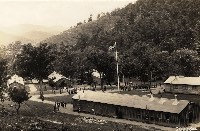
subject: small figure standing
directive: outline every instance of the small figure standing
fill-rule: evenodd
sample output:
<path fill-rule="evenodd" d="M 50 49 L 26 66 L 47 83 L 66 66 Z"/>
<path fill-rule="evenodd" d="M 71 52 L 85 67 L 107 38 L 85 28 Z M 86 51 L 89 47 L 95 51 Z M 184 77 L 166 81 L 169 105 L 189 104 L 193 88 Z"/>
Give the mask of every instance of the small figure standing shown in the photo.
<path fill-rule="evenodd" d="M 55 102 L 54 108 L 54 112 L 56 112 L 56 111 L 57 105 L 56 107 L 57 103 Z"/>
<path fill-rule="evenodd" d="M 150 94 L 153 94 L 151 90 L 150 89 Z"/>
<path fill-rule="evenodd" d="M 106 91 L 106 86 L 104 86 L 104 91 Z"/>
<path fill-rule="evenodd" d="M 42 93 L 41 98 L 41 100 L 44 101 L 44 95 Z"/>
<path fill-rule="evenodd" d="M 65 109 L 67 104 L 65 101 L 64 104 Z"/>
<path fill-rule="evenodd" d="M 57 109 L 59 112 L 60 105 L 59 101 L 58 103 L 57 101 Z"/>

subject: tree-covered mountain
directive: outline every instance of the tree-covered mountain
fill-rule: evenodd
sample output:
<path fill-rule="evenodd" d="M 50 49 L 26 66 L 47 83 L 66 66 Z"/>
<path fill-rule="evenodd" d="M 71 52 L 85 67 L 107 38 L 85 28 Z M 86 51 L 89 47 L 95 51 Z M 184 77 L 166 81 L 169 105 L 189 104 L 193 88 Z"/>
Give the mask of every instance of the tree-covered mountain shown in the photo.
<path fill-rule="evenodd" d="M 127 46 L 135 44 L 141 42 L 145 42 L 150 44 L 154 46 L 161 46 L 161 49 L 172 52 L 174 48 L 176 49 L 184 47 L 188 48 L 195 47 L 191 44 L 198 43 L 199 38 L 198 33 L 199 29 L 198 27 L 200 23 L 199 18 L 200 13 L 199 12 L 200 8 L 199 7 L 200 2 L 196 0 L 143 0 L 139 0 L 134 4 L 128 4 L 125 8 L 121 9 L 117 9 L 109 14 L 108 12 L 106 15 L 100 16 L 98 20 L 86 23 L 79 25 L 60 34 L 49 38 L 46 42 L 70 44 L 77 44 L 79 39 L 82 35 L 86 35 L 90 38 L 98 35 L 100 40 L 102 35 L 107 36 L 112 35 L 112 37 L 115 41 L 121 37 L 123 42 L 119 42 L 124 45 L 122 46 L 128 45 Z M 174 45 L 173 48 L 170 44 Z"/>
<path fill-rule="evenodd" d="M 32 31 L 26 32 L 22 34 L 22 36 L 30 40 L 30 43 L 38 43 L 43 40 L 49 37 L 53 36 L 52 32 L 46 32 L 34 30 Z"/>
<path fill-rule="evenodd" d="M 84 23 L 77 23 L 77 26 L 61 33 L 46 40 L 47 43 L 61 44 L 74 46 L 70 50 L 77 53 L 77 56 L 84 58 L 94 50 L 101 50 L 108 53 L 108 48 L 116 42 L 117 42 L 117 48 L 119 52 L 121 73 L 128 76 L 138 77 L 146 81 L 150 77 L 158 78 L 166 77 L 170 75 L 181 75 L 192 76 L 199 75 L 199 66 L 200 26 L 200 1 L 196 0 L 138 0 L 136 3 L 127 5 L 125 8 L 117 9 L 110 13 L 99 15 L 98 16 L 97 20 Z"/>
<path fill-rule="evenodd" d="M 91 21 L 87 23 L 83 23 L 81 22 L 77 23 L 77 25 L 57 35 L 55 35 L 49 38 L 42 42 L 51 43 L 60 44 L 62 43 L 66 45 L 76 45 L 81 38 L 86 37 L 91 38 L 94 34 L 95 33 L 101 28 L 105 30 L 109 30 L 114 27 L 114 23 L 118 20 L 116 19 L 121 19 L 117 16 L 118 17 L 110 17 L 104 14 L 102 14 L 101 18 L 98 19 L 100 20 Z M 108 15 L 110 15 L 109 13 Z"/>
<path fill-rule="evenodd" d="M 29 46 L 23 45 L 19 50 L 25 54 L 16 53 L 17 55 L 16 59 L 20 59 L 28 67 L 31 62 L 34 65 L 33 63 L 41 63 L 46 59 L 52 58 L 45 67 L 49 67 L 52 71 L 54 70 L 69 78 L 80 79 L 83 83 L 86 79 L 90 83 L 92 83 L 91 74 L 95 68 L 100 74 L 102 88 L 104 82 L 109 83 L 113 81 L 116 75 L 116 63 L 114 51 L 107 50 L 116 43 L 116 48 L 118 51 L 119 75 L 121 76 L 138 78 L 142 81 L 164 79 L 171 75 L 198 76 L 200 75 L 200 27 L 200 1 L 194 0 L 138 0 L 136 3 L 127 5 L 125 8 L 117 9 L 110 13 L 102 14 L 98 15 L 97 20 L 92 20 L 92 15 L 88 18 L 88 22 L 79 23 L 74 27 L 59 34 L 49 38 L 45 42 L 45 56 L 42 56 L 42 51 L 39 47 L 44 45 L 42 43 L 37 47 L 32 47 L 29 43 Z M 38 58 L 42 57 L 42 59 L 35 60 L 30 57 L 32 48 L 38 50 L 34 50 Z M 13 68 L 15 72 L 20 71 L 21 66 L 14 61 L 15 65 L 11 69 Z M 29 73 L 30 71 L 35 69 L 28 68 Z M 38 70 L 47 70 L 41 68 Z"/>

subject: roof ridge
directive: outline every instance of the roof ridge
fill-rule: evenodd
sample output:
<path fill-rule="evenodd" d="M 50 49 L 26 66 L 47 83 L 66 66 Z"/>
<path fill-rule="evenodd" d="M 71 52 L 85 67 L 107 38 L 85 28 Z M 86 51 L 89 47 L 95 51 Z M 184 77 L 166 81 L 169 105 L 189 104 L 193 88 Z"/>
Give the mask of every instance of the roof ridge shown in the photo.
<path fill-rule="evenodd" d="M 148 101 L 152 99 L 151 98 L 137 95 L 131 95 L 125 94 L 127 95 L 114 93 L 95 91 L 85 91 L 85 97 L 82 96 L 84 96 L 83 92 L 79 91 L 77 94 L 72 97 L 72 99 L 79 99 L 78 96 L 80 96 L 80 99 L 87 101 L 91 101 L 101 103 L 105 103 L 114 105 L 118 105 L 122 106 L 138 108 L 143 109 L 145 109 L 147 104 L 149 110 L 162 111 L 164 112 L 179 113 L 189 104 L 189 101 L 185 100 L 177 100 L 175 104 L 174 101 L 176 100 L 172 99 L 153 97 L 153 101 Z"/>

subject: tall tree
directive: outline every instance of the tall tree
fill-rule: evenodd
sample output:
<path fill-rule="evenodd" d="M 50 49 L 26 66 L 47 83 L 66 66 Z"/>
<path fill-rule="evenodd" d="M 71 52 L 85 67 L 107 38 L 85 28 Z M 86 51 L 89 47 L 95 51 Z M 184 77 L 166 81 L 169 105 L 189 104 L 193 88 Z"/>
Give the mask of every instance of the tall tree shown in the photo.
<path fill-rule="evenodd" d="M 195 51 L 187 49 L 182 49 L 178 50 L 174 52 L 173 53 L 170 59 L 170 69 L 172 70 L 170 70 L 172 74 L 176 75 L 193 76 L 198 76 L 200 72 L 199 71 L 200 61 L 199 56 L 197 52 L 198 51 Z"/>
<path fill-rule="evenodd" d="M 3 58 L 0 57 L 0 73 L 1 71 L 0 76 L 0 100 L 2 103 L 2 110 L 4 108 L 4 104 L 3 103 L 6 97 L 5 98 L 5 94 L 7 87 L 6 89 L 7 86 L 5 80 L 6 82 L 7 70 L 7 61 Z"/>
<path fill-rule="evenodd" d="M 109 55 L 108 53 L 101 50 L 94 50 L 94 51 L 89 54 L 88 53 L 87 60 L 92 64 L 91 69 L 93 66 L 93 69 L 97 70 L 100 74 L 101 83 L 101 87 L 103 90 L 103 85 L 106 79 L 106 78 L 110 78 L 108 77 L 112 75 L 110 74 L 113 74 L 115 70 L 114 65 L 115 67 L 115 61 L 114 57 Z"/>
<path fill-rule="evenodd" d="M 56 46 L 49 45 L 52 46 L 51 51 L 52 55 L 53 53 L 55 57 L 54 61 L 52 61 L 51 65 L 55 71 L 60 73 L 65 76 L 70 78 L 74 78 L 73 77 L 76 71 L 76 65 L 75 60 L 76 56 L 72 52 L 67 45 L 62 44 L 58 45 L 54 45 Z"/>
<path fill-rule="evenodd" d="M 3 58 L 0 57 L 0 73 L 1 71 L 0 76 L 0 86 L 4 86 L 5 84 L 5 82 L 7 74 L 7 60 Z"/>
<path fill-rule="evenodd" d="M 91 22 L 92 20 L 92 15 L 91 13 L 89 19 L 88 17 L 88 22 Z"/>
<path fill-rule="evenodd" d="M 18 55 L 17 58 L 16 64 L 19 72 L 22 77 L 27 77 L 32 79 L 35 78 L 39 80 L 40 86 L 41 96 L 42 98 L 43 92 L 42 83 L 43 79 L 47 78 L 47 77 L 52 70 L 51 62 L 54 60 L 54 56 L 51 52 L 51 47 L 44 43 L 45 44 L 41 44 L 37 47 L 33 47 L 31 44 L 25 45 L 23 47 L 21 54 Z"/>
<path fill-rule="evenodd" d="M 99 20 L 101 16 L 99 13 L 97 16 L 97 20 Z"/>
<path fill-rule="evenodd" d="M 22 45 L 20 41 L 16 41 L 15 43 L 12 43 L 8 45 L 5 49 L 6 50 L 4 55 L 7 55 L 3 58 L 6 58 L 8 62 L 7 65 L 7 71 L 9 75 L 12 75 L 16 73 L 16 67 L 15 62 L 17 58 L 16 58 L 18 54 L 20 54 L 22 49 Z"/>

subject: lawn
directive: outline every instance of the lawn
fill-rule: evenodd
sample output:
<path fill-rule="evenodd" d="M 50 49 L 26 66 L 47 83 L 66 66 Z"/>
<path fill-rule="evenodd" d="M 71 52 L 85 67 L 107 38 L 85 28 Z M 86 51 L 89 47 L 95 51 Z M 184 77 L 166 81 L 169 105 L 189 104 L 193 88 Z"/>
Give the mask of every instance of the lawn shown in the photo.
<path fill-rule="evenodd" d="M 106 121 L 102 120 L 98 120 L 94 118 L 89 118 L 78 116 L 56 112 L 57 113 L 53 112 L 53 105 L 29 101 L 22 105 L 20 111 L 20 115 L 17 115 L 14 108 L 14 107 L 9 106 L 13 104 L 12 102 L 6 101 L 4 104 L 6 109 L 4 113 L 0 111 L 0 131 L 18 131 L 24 130 L 49 131 L 49 130 L 53 131 L 57 130 L 68 131 L 100 131 L 98 130 L 107 131 L 146 131 L 148 130 L 138 126 L 131 125 L 119 123 Z M 151 129 L 147 129 L 150 130 L 157 130 L 153 128 Z"/>

